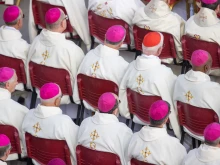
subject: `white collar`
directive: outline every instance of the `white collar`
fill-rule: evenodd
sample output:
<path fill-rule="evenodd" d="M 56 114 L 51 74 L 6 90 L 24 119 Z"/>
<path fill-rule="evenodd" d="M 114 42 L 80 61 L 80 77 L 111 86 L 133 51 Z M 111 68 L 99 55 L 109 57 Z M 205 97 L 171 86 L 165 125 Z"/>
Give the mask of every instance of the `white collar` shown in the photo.
<path fill-rule="evenodd" d="M 19 31 L 15 28 L 10 26 L 6 26 L 5 24 L 4 29 L 5 29 Z"/>
<path fill-rule="evenodd" d="M 154 55 L 147 55 L 143 54 L 140 56 L 142 56 L 149 59 L 159 59 L 159 57 Z"/>
<path fill-rule="evenodd" d="M 119 50 L 114 49 L 104 45 L 100 44 L 94 51 L 96 52 L 96 54 L 102 58 L 108 57 L 119 56 Z"/>
<path fill-rule="evenodd" d="M 207 74 L 203 73 L 204 72 L 189 70 L 191 71 L 188 71 L 185 75 L 185 79 L 189 80 L 187 81 L 197 82 L 201 82 L 210 81 L 210 78 Z"/>
<path fill-rule="evenodd" d="M 156 58 L 152 57 L 154 58 L 148 57 L 150 58 L 143 56 L 138 56 L 136 60 L 134 62 L 134 67 L 138 70 L 144 70 L 151 69 L 155 67 L 161 66 L 161 60 L 158 58 Z"/>
<path fill-rule="evenodd" d="M 11 93 L 7 90 L 8 89 L 0 88 L 0 100 L 9 99 L 11 99 Z"/>
<path fill-rule="evenodd" d="M 112 114 L 108 114 L 96 112 L 94 116 L 93 115 L 92 120 L 95 124 L 100 125 L 102 125 L 114 123 L 118 123 L 119 122 L 118 118 L 114 115 Z"/>
<path fill-rule="evenodd" d="M 203 162 L 211 162 L 216 160 L 220 160 L 220 148 L 216 147 L 213 147 L 205 144 L 201 144 L 199 148 L 197 149 L 196 154 L 197 159 L 198 159 Z"/>
<path fill-rule="evenodd" d="M 3 25 L 2 27 L 1 25 L 0 32 L 0 41 L 5 41 L 16 40 L 21 39 L 22 35 L 19 30 L 16 30 L 15 28 Z"/>
<path fill-rule="evenodd" d="M 48 118 L 48 117 L 60 114 L 62 114 L 62 110 L 58 107 L 42 106 L 44 105 L 37 104 L 39 105 L 35 108 L 37 109 L 34 109 L 34 115 L 39 118 Z"/>

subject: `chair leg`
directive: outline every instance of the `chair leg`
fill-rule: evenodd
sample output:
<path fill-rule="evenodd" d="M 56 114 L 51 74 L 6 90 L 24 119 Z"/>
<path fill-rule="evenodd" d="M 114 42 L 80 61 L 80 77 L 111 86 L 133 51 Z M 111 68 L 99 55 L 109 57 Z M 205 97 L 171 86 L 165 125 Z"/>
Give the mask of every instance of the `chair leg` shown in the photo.
<path fill-rule="evenodd" d="M 196 139 L 192 137 L 192 141 L 193 149 L 197 148 L 196 147 Z"/>
<path fill-rule="evenodd" d="M 33 90 L 32 95 L 31 101 L 30 108 L 31 109 L 35 108 L 36 104 L 37 97 L 37 93 L 34 91 Z"/>
<path fill-rule="evenodd" d="M 84 116 L 84 112 L 85 108 L 83 104 L 82 103 L 81 114 L 80 112 L 80 117 L 78 125 L 80 125 L 83 120 Z"/>
<path fill-rule="evenodd" d="M 131 128 L 133 132 L 134 130 L 135 124 L 132 119 L 132 123 Z"/>
<path fill-rule="evenodd" d="M 185 133 L 182 126 L 181 127 L 181 138 L 180 143 L 183 144 L 185 135 Z"/>
<path fill-rule="evenodd" d="M 94 48 L 95 42 L 95 40 L 93 36 L 91 36 L 91 49 L 90 50 Z"/>
<path fill-rule="evenodd" d="M 138 50 L 136 50 L 135 60 L 139 55 L 141 55 L 142 52 Z"/>
<path fill-rule="evenodd" d="M 78 106 L 77 113 L 76 124 L 79 124 L 80 116 L 81 107 L 83 106 L 79 105 Z"/>
<path fill-rule="evenodd" d="M 27 165 L 33 165 L 32 160 L 31 158 L 28 158 L 27 163 Z"/>
<path fill-rule="evenodd" d="M 185 59 L 182 64 L 181 73 L 181 74 L 185 74 L 186 63 Z"/>
<path fill-rule="evenodd" d="M 201 144 L 201 141 L 199 139 L 198 142 L 198 148 Z"/>
<path fill-rule="evenodd" d="M 128 118 L 126 121 L 126 125 L 129 126 L 130 120 Z"/>

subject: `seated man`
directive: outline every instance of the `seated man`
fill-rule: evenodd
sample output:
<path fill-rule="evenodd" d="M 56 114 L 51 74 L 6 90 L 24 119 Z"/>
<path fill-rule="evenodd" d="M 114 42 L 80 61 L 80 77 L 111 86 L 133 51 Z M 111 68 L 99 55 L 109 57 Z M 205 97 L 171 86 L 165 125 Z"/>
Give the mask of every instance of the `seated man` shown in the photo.
<path fill-rule="evenodd" d="M 120 56 L 119 55 L 119 49 L 122 44 L 125 37 L 126 33 L 125 29 L 121 26 L 120 25 L 116 25 L 111 27 L 110 27 L 106 33 L 106 39 L 104 45 L 101 44 L 94 49 L 89 52 L 88 52 L 80 66 L 79 71 L 78 69 L 78 74 L 80 73 L 99 78 L 109 80 L 114 82 L 119 86 L 128 66 L 128 63 Z M 78 104 L 80 104 L 79 96 L 78 94 L 78 90 L 74 90 L 74 102 Z M 94 110 L 89 104 L 85 102 L 85 105 L 87 109 Z M 78 89 L 76 81 L 74 89 Z"/>
<path fill-rule="evenodd" d="M 127 150 L 127 146 L 129 142 L 132 135 L 132 133 L 131 129 L 127 127 L 124 123 L 119 122 L 118 117 L 117 119 L 118 113 L 118 106 L 119 102 L 116 95 L 115 95 L 111 93 L 105 93 L 99 98 L 98 105 L 100 112 L 96 112 L 94 116 L 84 119 L 80 126 L 78 136 L 78 145 L 81 145 L 95 150 L 109 152 L 116 154 L 120 157 L 120 162 L 121 160 L 122 165 L 127 165 L 127 163 L 125 159 L 125 151 Z"/>
<path fill-rule="evenodd" d="M 161 100 L 159 100 L 152 104 L 149 111 L 150 120 L 150 124 L 149 126 L 145 126 L 138 132 L 134 134 L 130 142 L 128 149 L 128 161 L 129 161 L 133 158 L 134 158 L 141 161 L 150 163 L 155 164 L 178 165 L 181 165 L 181 163 L 183 159 L 186 154 L 186 150 L 184 146 L 180 143 L 178 139 L 169 135 L 166 130 L 165 125 L 169 117 L 170 111 L 170 106 L 168 102 Z"/>
<path fill-rule="evenodd" d="M 220 163 L 220 156 L 219 158 L 220 152 L 220 124 L 218 123 L 211 123 L 213 124 L 209 124 L 204 131 L 204 133 L 205 143 L 200 145 L 200 147 L 190 151 L 183 161 L 182 165 L 219 165 Z"/>
<path fill-rule="evenodd" d="M 0 165 L 7 165 L 7 163 L 5 162 L 7 159 L 10 153 L 11 147 L 10 139 L 5 135 L 4 134 L 0 134 Z"/>
<path fill-rule="evenodd" d="M 6 8 L 4 12 L 3 17 L 5 24 L 6 25 L 1 26 L 0 31 L 0 54 L 3 55 L 10 57 L 15 58 L 21 59 L 24 63 L 24 65 L 26 64 L 27 56 L 29 48 L 29 44 L 24 40 L 22 39 L 22 35 L 19 30 L 22 28 L 23 24 L 23 18 L 24 16 L 22 11 L 19 7 L 15 6 L 11 6 L 7 8 Z M 16 86 L 17 91 L 18 90 L 24 90 L 24 87 L 22 83 L 21 83 Z"/>
<path fill-rule="evenodd" d="M 10 125 L 14 127 L 18 130 L 19 134 L 19 138 L 22 139 L 22 123 L 25 116 L 28 112 L 29 110 L 24 106 L 23 106 L 11 99 L 11 92 L 12 94 L 15 90 L 15 86 L 17 85 L 17 76 L 15 70 L 11 69 L 12 68 L 2 67 L 4 68 L 0 68 L 0 116 L 0 124 L 5 125 Z M 14 160 L 18 159 L 18 155 L 16 154 L 11 154 L 8 158 L 7 160 Z M 22 140 L 20 141 L 22 152 L 22 157 L 26 155 L 26 153 L 25 149 L 22 144 Z"/>
<path fill-rule="evenodd" d="M 121 103 L 119 106 L 120 114 L 126 118 L 130 118 L 129 108 L 128 110 L 127 94 L 126 89 L 129 88 L 143 95 L 152 95 L 159 96 L 163 99 L 169 102 L 171 106 L 171 113 L 169 117 L 171 124 L 176 136 L 180 139 L 180 129 L 179 124 L 177 118 L 177 113 L 173 105 L 172 97 L 174 85 L 176 80 L 176 76 L 173 73 L 171 69 L 161 64 L 161 60 L 159 58 L 162 49 L 163 43 L 163 34 L 156 32 L 149 32 L 144 38 L 142 46 L 143 48 L 143 54 L 134 61 L 129 65 L 121 83 L 119 93 L 119 98 L 121 99 Z M 134 122 L 139 124 L 146 125 L 146 123 L 141 122 L 141 120 L 134 116 Z"/>
<path fill-rule="evenodd" d="M 177 62 L 179 62 L 183 60 L 182 55 L 181 38 L 184 33 L 184 31 L 185 21 L 177 14 L 171 11 L 169 5 L 168 6 L 169 0 L 151 0 L 146 6 L 136 11 L 135 15 L 132 21 L 133 25 L 137 25 L 138 27 L 147 29 L 148 30 L 164 32 L 171 34 L 174 38 L 177 54 Z M 168 63 L 172 63 L 173 62 L 173 58 L 169 59 L 164 59 L 164 62 Z"/>
<path fill-rule="evenodd" d="M 51 139 L 64 140 L 66 141 L 70 151 L 72 164 L 76 164 L 76 157 L 75 153 L 76 145 L 76 141 L 78 130 L 78 126 L 75 125 L 69 116 L 65 115 L 62 114 L 62 110 L 59 108 L 62 95 L 60 88 L 57 84 L 53 83 L 48 83 L 44 85 L 43 85 L 40 90 L 40 94 L 41 104 L 38 105 L 36 109 L 34 109 L 30 110 L 24 119 L 22 126 L 23 136 L 27 132 L 34 136 L 41 138 Z M 36 165 L 40 164 L 34 160 L 34 164 Z M 23 140 L 25 139 L 24 137 Z"/>
<path fill-rule="evenodd" d="M 61 33 L 65 30 L 67 25 L 66 20 L 67 18 L 61 9 L 57 8 L 53 8 L 48 10 L 46 14 L 45 18 L 47 29 L 43 29 L 39 36 L 37 36 L 31 45 L 30 50 L 28 54 L 28 58 L 27 65 L 31 61 L 35 63 L 44 65 L 56 68 L 61 68 L 67 70 L 70 74 L 70 78 L 72 82 L 72 87 L 73 91 L 76 74 L 80 64 L 83 59 L 84 55 L 82 49 L 77 46 L 74 42 L 65 39 L 65 34 Z M 64 96 L 62 99 L 62 104 L 66 104 L 70 103 L 69 96 Z M 30 88 L 30 81 L 29 79 L 28 84 Z M 29 71 L 27 68 L 27 73 Z M 29 76 L 29 72 L 28 74 L 27 78 Z"/>
<path fill-rule="evenodd" d="M 52 159 L 47 165 L 66 165 L 66 164 L 63 160 L 59 158 L 54 158 L 56 159 Z"/>
<path fill-rule="evenodd" d="M 192 70 L 188 71 L 185 75 L 183 74 L 178 77 L 175 85 L 173 98 L 174 100 L 175 106 L 177 101 L 178 101 L 192 105 L 198 107 L 211 109 L 214 110 L 220 117 L 220 103 L 217 98 L 219 98 L 220 91 L 220 87 L 219 83 L 211 82 L 209 75 L 210 69 L 212 65 L 212 59 L 209 53 L 203 50 L 197 50 L 195 51 L 194 51 L 191 58 Z M 194 135 L 191 133 L 185 128 L 184 128 L 186 132 L 195 137 L 199 139 L 203 140 L 203 137 Z"/>
<path fill-rule="evenodd" d="M 74 30 L 74 31 L 72 34 L 73 36 L 77 34 L 79 35 L 82 40 L 85 44 L 87 48 L 87 50 L 90 50 L 91 45 L 91 41 L 89 32 L 88 17 L 88 13 L 87 9 L 85 5 L 85 1 L 83 0 L 71 1 L 73 0 L 39 0 L 53 5 L 65 7 L 67 14 L 69 17 L 70 23 L 72 26 Z M 29 31 L 30 41 L 32 42 L 36 36 L 37 34 L 37 28 L 36 30 L 34 19 L 32 7 L 32 0 L 30 0 L 29 17 Z"/>

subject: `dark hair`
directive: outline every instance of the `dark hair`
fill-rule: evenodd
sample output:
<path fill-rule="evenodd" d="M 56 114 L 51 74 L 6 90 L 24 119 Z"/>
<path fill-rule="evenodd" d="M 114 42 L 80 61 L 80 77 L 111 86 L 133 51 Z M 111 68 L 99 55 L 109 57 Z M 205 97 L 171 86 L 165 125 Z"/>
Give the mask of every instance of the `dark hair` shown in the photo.
<path fill-rule="evenodd" d="M 206 4 L 202 2 L 201 1 L 201 6 L 212 10 L 216 10 L 216 9 L 218 6 L 220 1 L 218 0 L 216 0 L 218 1 L 212 4 Z"/>
<path fill-rule="evenodd" d="M 115 109 L 117 109 L 119 104 L 117 99 L 116 98 L 116 102 L 113 108 L 107 112 L 101 112 L 100 110 L 100 113 L 112 114 Z"/>
<path fill-rule="evenodd" d="M 123 39 L 118 42 L 112 42 L 106 39 L 105 41 L 107 44 L 114 45 L 119 45 L 123 40 Z"/>

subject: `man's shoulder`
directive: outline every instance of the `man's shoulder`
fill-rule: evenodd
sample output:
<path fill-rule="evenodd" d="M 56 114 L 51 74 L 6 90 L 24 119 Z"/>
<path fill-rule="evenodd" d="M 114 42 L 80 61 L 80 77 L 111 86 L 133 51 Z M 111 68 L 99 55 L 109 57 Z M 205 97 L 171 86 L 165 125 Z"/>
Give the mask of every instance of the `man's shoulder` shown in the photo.
<path fill-rule="evenodd" d="M 14 109 L 17 109 L 25 111 L 29 111 L 29 109 L 25 106 L 20 104 L 12 99 L 9 99 L 8 102 L 8 106 L 15 107 Z"/>

